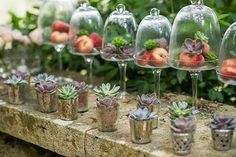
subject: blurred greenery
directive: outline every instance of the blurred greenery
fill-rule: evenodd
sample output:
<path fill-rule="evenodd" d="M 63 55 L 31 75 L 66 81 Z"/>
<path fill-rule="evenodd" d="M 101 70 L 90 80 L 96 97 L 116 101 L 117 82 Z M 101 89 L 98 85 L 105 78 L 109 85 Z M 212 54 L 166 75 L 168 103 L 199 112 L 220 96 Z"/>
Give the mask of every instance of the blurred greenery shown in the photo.
<path fill-rule="evenodd" d="M 122 3 L 133 13 L 138 23 L 147 15 L 149 14 L 149 10 L 154 7 L 158 8 L 161 12 L 161 14 L 167 17 L 172 22 L 180 9 L 186 5 L 190 4 L 190 0 L 124 0 L 90 0 L 91 5 L 98 8 L 102 16 L 104 21 L 108 16 L 116 7 L 117 4 Z M 236 91 L 234 87 L 225 85 L 218 81 L 217 76 L 214 70 L 210 71 L 202 72 L 199 80 L 198 89 L 199 97 L 226 103 L 233 104 L 236 100 Z M 191 80 L 189 75 L 184 71 L 179 71 L 170 68 L 163 71 L 161 77 L 161 92 L 187 93 L 191 94 Z M 133 91 L 137 91 L 140 93 L 152 92 L 154 83 L 152 71 L 150 70 L 137 67 L 134 63 L 130 62 L 128 66 L 127 75 L 127 82 L 128 90 Z M 215 11 L 221 27 L 222 36 L 231 23 L 236 20 L 236 0 L 205 0 L 204 3 Z M 96 76 L 104 76 L 106 80 L 104 81 L 119 81 L 119 73 L 117 63 L 107 62 L 103 60 L 98 56 L 94 62 L 94 72 Z M 13 27 L 21 30 L 24 34 L 28 34 L 32 30 L 36 28 L 37 15 L 32 12 L 27 12 L 25 17 L 21 18 L 10 12 L 12 18 L 11 22 Z M 57 55 L 53 48 L 45 45 L 38 47 L 35 44 L 36 50 L 41 50 L 42 55 L 41 59 L 45 69 L 52 69 L 50 68 L 58 69 Z M 73 56 L 68 53 L 66 49 L 63 55 L 63 62 L 65 70 L 80 71 L 86 68 L 83 58 L 77 56 Z M 38 7 L 34 8 L 38 10 Z"/>

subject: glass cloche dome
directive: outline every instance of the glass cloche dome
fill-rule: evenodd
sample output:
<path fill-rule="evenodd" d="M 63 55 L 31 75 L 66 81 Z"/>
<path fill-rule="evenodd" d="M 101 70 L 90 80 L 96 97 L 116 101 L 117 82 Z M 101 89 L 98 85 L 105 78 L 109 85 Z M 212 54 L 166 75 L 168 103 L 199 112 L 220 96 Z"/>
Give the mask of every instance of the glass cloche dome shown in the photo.
<path fill-rule="evenodd" d="M 232 85 L 236 85 L 236 22 L 232 24 L 225 33 L 223 39 L 220 50 L 219 59 L 219 65 L 217 69 L 218 77 L 221 81 Z"/>
<path fill-rule="evenodd" d="M 45 43 L 58 44 L 65 43 L 68 41 L 69 25 L 70 19 L 73 12 L 75 8 L 74 9 L 74 4 L 75 4 L 73 0 L 49 0 L 44 2 L 40 10 L 39 16 L 38 19 L 38 27 L 43 30 L 43 35 L 42 33 L 43 40 Z"/>
<path fill-rule="evenodd" d="M 107 19 L 105 23 L 103 35 L 104 40 L 103 41 L 103 47 L 102 58 L 112 61 L 117 61 L 121 60 L 124 61 L 128 61 L 133 59 L 134 52 L 135 38 L 137 27 L 137 26 L 134 16 L 133 18 L 133 14 L 126 10 L 124 5 L 123 4 L 119 4 L 116 9 L 117 10 L 113 11 Z"/>
<path fill-rule="evenodd" d="M 161 15 L 159 10 L 155 8 L 154 8 L 150 10 L 150 15 L 146 16 L 140 23 L 137 31 L 135 49 L 135 61 L 137 65 L 142 67 L 149 68 L 163 68 L 168 67 L 167 62 L 168 58 L 168 54 L 169 42 L 171 30 L 171 24 L 167 18 Z"/>
<path fill-rule="evenodd" d="M 173 67 L 179 69 L 191 71 L 198 71 L 214 69 L 216 67 L 218 58 L 218 53 L 220 46 L 221 40 L 220 31 L 220 27 L 218 22 L 217 17 L 213 10 L 203 4 L 203 0 L 190 0 L 192 4 L 181 9 L 177 15 L 173 24 L 170 42 L 170 49 L 169 47 L 170 55 L 169 64 Z"/>
<path fill-rule="evenodd" d="M 71 18 L 70 25 L 69 38 L 70 42 L 69 47 L 71 53 L 75 55 L 97 55 L 101 49 L 102 47 L 102 37 L 103 25 L 103 21 L 100 14 L 97 9 L 91 6 L 89 6 L 88 2 L 84 1 L 85 2 L 82 2 L 80 6 L 73 14 Z"/>

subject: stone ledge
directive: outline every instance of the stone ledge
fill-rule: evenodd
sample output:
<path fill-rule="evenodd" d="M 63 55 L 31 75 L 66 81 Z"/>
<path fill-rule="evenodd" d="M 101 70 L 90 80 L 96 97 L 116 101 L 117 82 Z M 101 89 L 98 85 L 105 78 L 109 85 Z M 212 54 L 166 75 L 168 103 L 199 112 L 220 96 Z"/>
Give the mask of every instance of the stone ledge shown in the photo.
<path fill-rule="evenodd" d="M 120 113 L 120 117 L 118 121 L 118 129 L 116 132 L 108 133 L 99 132 L 96 128 L 95 102 L 95 96 L 90 93 L 89 102 L 89 112 L 80 114 L 77 120 L 68 122 L 58 119 L 56 113 L 50 114 L 46 114 L 38 112 L 38 106 L 36 102 L 35 94 L 33 90 L 29 96 L 26 104 L 19 106 L 6 103 L 6 96 L 0 97 L 0 131 L 6 133 L 23 140 L 57 153 L 64 156 L 73 157 L 78 157 L 82 156 L 91 157 L 108 157 L 112 156 L 127 157 L 174 157 L 170 140 L 169 121 L 165 105 L 164 103 L 161 109 L 161 117 L 160 128 L 153 131 L 152 139 L 152 143 L 144 145 L 133 144 L 130 140 L 129 129 L 129 124 L 127 115 L 131 110 L 135 109 L 135 104 L 133 100 L 130 104 L 121 104 Z M 236 151 L 236 140 L 234 135 L 232 148 L 230 151 L 224 152 L 213 151 L 211 142 L 210 131 L 206 125 L 209 121 L 209 119 L 201 116 L 198 119 L 197 129 L 192 150 L 191 157 L 207 156 L 222 157 L 235 157 Z M 235 116 L 236 110 L 233 106 L 224 105 L 219 107 L 218 112 L 224 111 L 224 112 Z M 180 96 L 173 95 L 163 96 L 169 100 L 172 98 L 182 99 L 182 97 Z"/>

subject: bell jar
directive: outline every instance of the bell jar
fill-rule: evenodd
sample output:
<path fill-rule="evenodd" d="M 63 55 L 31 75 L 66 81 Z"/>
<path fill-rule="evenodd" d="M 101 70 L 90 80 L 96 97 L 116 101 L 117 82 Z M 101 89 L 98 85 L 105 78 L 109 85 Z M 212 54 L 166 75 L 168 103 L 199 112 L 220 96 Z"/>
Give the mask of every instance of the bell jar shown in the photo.
<path fill-rule="evenodd" d="M 84 2 L 81 2 L 80 6 L 73 14 L 70 21 L 69 38 L 69 51 L 72 55 L 76 55 L 83 56 L 83 57 L 87 64 L 88 75 L 88 79 L 87 81 L 91 88 L 92 86 L 92 65 L 94 58 L 95 55 L 99 55 L 102 47 L 102 39 L 103 25 L 103 21 L 101 16 L 97 9 L 89 5 L 90 4 L 86 1 L 82 1 Z"/>
<path fill-rule="evenodd" d="M 144 68 L 148 68 L 152 69 L 154 76 L 154 90 L 158 98 L 160 97 L 160 79 L 161 69 L 169 67 L 168 66 L 168 59 L 169 55 L 168 51 L 169 47 L 169 42 L 171 30 L 171 24 L 167 18 L 161 15 L 159 10 L 155 8 L 154 8 L 150 10 L 150 15 L 146 16 L 141 22 L 139 25 L 136 36 L 135 50 L 135 54 L 134 57 L 136 65 Z"/>
<path fill-rule="evenodd" d="M 37 22 L 38 24 L 39 29 L 42 30 L 42 38 L 44 43 L 47 44 L 54 46 L 55 50 L 59 53 L 59 66 L 61 71 L 62 69 L 62 64 L 61 53 L 63 49 L 68 41 L 69 37 L 69 24 L 72 13 L 74 10 L 74 0 L 49 0 L 44 2 L 40 9 L 40 11 Z"/>
<path fill-rule="evenodd" d="M 103 46 L 101 56 L 104 59 L 110 61 L 114 61 L 118 63 L 120 70 L 120 77 L 121 83 L 120 81 L 121 92 L 120 99 L 127 98 L 126 87 L 125 79 L 126 77 L 126 72 L 127 62 L 133 60 L 133 56 L 135 51 L 134 49 L 135 45 L 135 38 L 137 27 L 136 21 L 133 15 L 133 14 L 126 10 L 125 6 L 123 4 L 119 4 L 116 9 L 116 10 L 112 12 L 106 20 L 103 33 Z"/>
<path fill-rule="evenodd" d="M 235 22 L 228 28 L 224 35 L 221 46 L 220 50 L 218 66 L 216 70 L 218 75 L 219 80 L 225 83 L 233 85 L 236 85 L 236 22 Z"/>
<path fill-rule="evenodd" d="M 181 9 L 177 15 L 174 21 L 171 34 L 169 52 L 170 50 L 169 65 L 172 67 L 180 70 L 184 70 L 189 71 L 192 79 L 193 85 L 193 97 L 192 101 L 194 106 L 197 107 L 197 83 L 199 72 L 214 69 L 217 65 L 218 59 L 218 55 L 220 47 L 221 40 L 219 23 L 216 15 L 212 9 L 208 7 L 203 4 L 203 0 L 190 0 L 192 4 Z"/>

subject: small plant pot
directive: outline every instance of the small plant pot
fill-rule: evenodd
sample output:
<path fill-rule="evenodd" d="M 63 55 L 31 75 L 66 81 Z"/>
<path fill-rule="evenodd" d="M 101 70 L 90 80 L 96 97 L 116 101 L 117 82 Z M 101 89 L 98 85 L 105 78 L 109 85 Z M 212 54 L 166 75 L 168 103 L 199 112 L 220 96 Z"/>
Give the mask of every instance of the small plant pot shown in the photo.
<path fill-rule="evenodd" d="M 152 104 L 148 106 L 144 106 L 147 107 L 149 112 L 157 112 L 155 113 L 159 114 L 158 109 L 159 111 L 158 107 L 159 109 L 159 105 L 156 105 Z M 153 130 L 154 129 L 158 128 L 159 122 L 158 118 L 154 119 L 153 118 L 152 125 Z M 138 109 L 140 106 L 137 106 Z M 143 107 L 142 105 L 141 107 Z"/>
<path fill-rule="evenodd" d="M 142 144 L 150 143 L 151 142 L 151 138 L 150 137 L 152 133 L 152 129 L 153 119 L 147 120 L 136 120 L 130 117 L 129 118 L 130 126 L 131 140 L 133 143 Z"/>
<path fill-rule="evenodd" d="M 23 85 L 15 85 L 17 86 L 12 85 L 8 85 L 8 99 L 9 103 L 19 105 L 24 103 L 25 101 L 25 86 Z"/>
<path fill-rule="evenodd" d="M 88 110 L 88 92 L 84 92 L 79 94 L 78 107 L 78 112 L 81 113 L 89 111 Z"/>
<path fill-rule="evenodd" d="M 97 118 L 98 126 L 98 130 L 104 132 L 112 132 L 117 130 L 116 124 L 117 118 L 118 120 L 119 109 L 119 105 L 115 105 L 117 106 L 108 106 L 110 107 L 102 106 L 97 106 L 96 109 Z"/>
<path fill-rule="evenodd" d="M 223 130 L 215 129 L 211 129 L 212 138 L 213 142 L 213 147 L 215 150 L 222 151 L 226 151 L 230 149 L 231 147 L 233 135 L 233 131 L 235 130 Z"/>
<path fill-rule="evenodd" d="M 78 110 L 78 99 L 76 99 L 64 100 L 59 98 L 58 101 L 58 109 L 59 115 L 62 120 L 68 120 L 68 121 L 77 119 L 78 115 L 77 116 Z"/>
<path fill-rule="evenodd" d="M 50 93 L 43 93 L 36 90 L 38 103 L 40 107 L 40 111 L 44 113 L 49 113 L 56 112 L 58 108 L 57 101 L 57 97 L 56 90 Z"/>
<path fill-rule="evenodd" d="M 193 133 L 176 133 L 172 132 L 172 141 L 175 155 L 176 154 L 181 155 L 185 155 L 190 154 L 191 150 L 192 143 L 193 139 Z"/>

